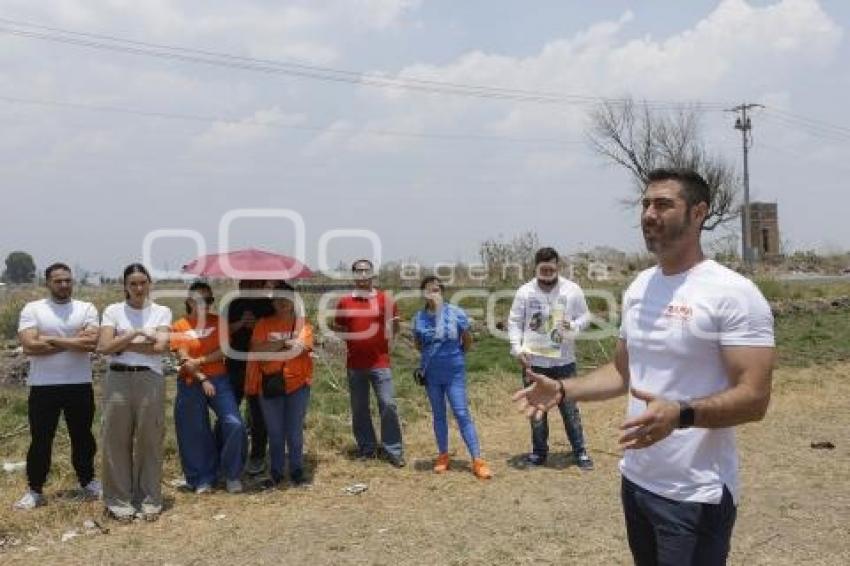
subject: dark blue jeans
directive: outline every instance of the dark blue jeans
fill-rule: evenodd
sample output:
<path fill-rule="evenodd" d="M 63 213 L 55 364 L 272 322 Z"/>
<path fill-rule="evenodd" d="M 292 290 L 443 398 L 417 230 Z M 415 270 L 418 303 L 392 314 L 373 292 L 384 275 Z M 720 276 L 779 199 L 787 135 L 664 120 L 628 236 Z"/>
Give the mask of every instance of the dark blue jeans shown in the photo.
<path fill-rule="evenodd" d="M 558 408 L 565 426 L 567 436 L 574 452 L 577 455 L 585 450 L 585 442 L 579 409 L 575 401 L 565 400 L 559 404 Z M 549 435 L 548 414 L 544 413 L 541 420 L 531 420 L 532 443 L 532 452 L 545 458 L 548 454 L 548 439 Z M 571 378 L 576 376 L 576 364 L 572 363 L 567 365 L 548 368 L 532 366 L 532 371 L 556 379 Z M 523 373 L 523 383 L 528 384 Z"/>
<path fill-rule="evenodd" d="M 304 425 L 310 397 L 310 386 L 306 385 L 296 390 L 278 397 L 268 398 L 260 396 L 259 401 L 261 405 L 269 441 L 270 473 L 273 480 L 278 481 L 282 479 L 284 474 L 284 460 L 288 459 L 290 477 L 297 470 L 303 470 Z"/>
<path fill-rule="evenodd" d="M 214 485 L 220 468 L 225 478 L 231 480 L 240 478 L 244 464 L 245 428 L 239 413 L 228 376 L 225 374 L 208 378 L 216 390 L 214 397 L 207 397 L 198 381 L 188 385 L 182 378 L 177 380 L 177 394 L 174 406 L 175 429 L 182 466 L 187 484 L 194 488 L 204 485 Z M 219 446 L 211 426 L 209 413 L 210 408 L 216 414 L 221 437 Z"/>
<path fill-rule="evenodd" d="M 713 566 L 725 564 L 730 547 L 731 536 L 736 516 L 736 509 L 730 491 L 724 487 L 722 499 L 718 504 L 683 502 L 667 499 L 640 487 L 623 477 L 621 491 L 622 501 L 630 549 L 637 566 Z"/>

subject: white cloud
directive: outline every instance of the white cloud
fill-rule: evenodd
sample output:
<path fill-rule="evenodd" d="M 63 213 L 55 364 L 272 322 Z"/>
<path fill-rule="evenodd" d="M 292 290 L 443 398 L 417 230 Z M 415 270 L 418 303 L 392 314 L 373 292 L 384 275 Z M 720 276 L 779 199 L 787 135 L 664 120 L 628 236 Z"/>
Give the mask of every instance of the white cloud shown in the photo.
<path fill-rule="evenodd" d="M 421 0 L 343 0 L 336 3 L 337 9 L 341 10 L 346 16 L 350 15 L 351 19 L 363 26 L 381 29 L 387 28 L 396 24 L 408 13 L 413 11 L 421 5 Z"/>
<path fill-rule="evenodd" d="M 346 120 L 337 120 L 306 145 L 302 152 L 305 157 L 312 157 L 324 155 L 333 151 L 345 140 L 350 139 L 352 128 L 352 124 Z"/>
<path fill-rule="evenodd" d="M 248 146 L 260 143 L 280 134 L 280 127 L 301 124 L 305 118 L 302 114 L 287 114 L 276 107 L 258 111 L 251 116 L 237 122 L 217 122 L 193 140 L 193 145 L 196 149 L 205 150 Z"/>
<path fill-rule="evenodd" d="M 499 86 L 504 88 L 572 94 L 592 94 L 616 97 L 628 93 L 640 98 L 659 100 L 681 100 L 730 101 L 775 89 L 787 83 L 789 74 L 806 66 L 827 64 L 839 47 L 844 32 L 823 10 L 816 0 L 786 0 L 764 7 L 753 7 L 743 0 L 723 0 L 713 12 L 691 28 L 665 38 L 644 37 L 630 40 L 622 37 L 634 18 L 630 11 L 617 20 L 598 23 L 572 37 L 550 41 L 535 56 L 520 58 L 474 51 L 464 54 L 446 65 L 414 64 L 398 72 L 397 78 L 418 78 L 450 83 Z M 371 95 L 391 105 L 389 111 L 417 114 L 423 123 L 444 123 L 471 111 L 484 115 L 478 127 L 505 134 L 551 133 L 581 134 L 586 108 L 574 105 L 485 103 L 479 99 L 415 94 L 410 91 L 370 89 Z"/>

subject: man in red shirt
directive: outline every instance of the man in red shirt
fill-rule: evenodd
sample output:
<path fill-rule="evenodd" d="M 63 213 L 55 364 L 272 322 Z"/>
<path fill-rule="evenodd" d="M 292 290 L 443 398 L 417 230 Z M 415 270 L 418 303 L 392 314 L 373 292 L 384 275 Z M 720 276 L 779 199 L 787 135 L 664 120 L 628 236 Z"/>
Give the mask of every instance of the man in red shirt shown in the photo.
<path fill-rule="evenodd" d="M 381 424 L 381 444 L 390 462 L 397 467 L 403 467 L 405 463 L 403 453 L 402 434 L 394 392 L 389 351 L 390 339 L 399 331 L 399 318 L 396 305 L 384 292 L 373 288 L 374 268 L 370 260 L 361 259 L 354 262 L 352 266 L 355 288 L 350 294 L 341 298 L 337 305 L 335 321 L 335 329 L 347 343 L 347 370 L 351 404 L 353 434 L 355 438 L 360 458 L 374 458 L 377 454 L 377 443 L 370 410 L 370 385 L 374 389 L 378 404 Z"/>

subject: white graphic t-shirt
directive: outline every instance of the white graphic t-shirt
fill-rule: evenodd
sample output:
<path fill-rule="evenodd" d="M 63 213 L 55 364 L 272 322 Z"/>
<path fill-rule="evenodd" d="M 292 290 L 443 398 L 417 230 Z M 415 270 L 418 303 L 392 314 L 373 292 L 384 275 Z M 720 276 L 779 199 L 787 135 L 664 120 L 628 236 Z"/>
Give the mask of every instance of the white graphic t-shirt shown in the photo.
<path fill-rule="evenodd" d="M 624 293 L 620 337 L 626 341 L 629 359 L 630 384 L 632 388 L 673 400 L 689 400 L 708 396 L 727 389 L 731 385 L 721 358 L 721 348 L 728 346 L 747 346 L 770 347 L 774 345 L 773 318 L 769 305 L 759 290 L 750 280 L 711 260 L 706 260 L 684 273 L 665 277 L 658 266 L 642 272 Z M 718 503 L 722 498 L 723 485 L 727 486 L 736 502 L 738 495 L 738 462 L 733 429 L 690 428 L 676 430 L 667 438 L 645 449 L 627 450 L 620 464 L 622 474 L 632 482 L 658 495 L 680 501 Z M 628 417 L 637 416 L 645 410 L 646 403 L 629 396 Z"/>

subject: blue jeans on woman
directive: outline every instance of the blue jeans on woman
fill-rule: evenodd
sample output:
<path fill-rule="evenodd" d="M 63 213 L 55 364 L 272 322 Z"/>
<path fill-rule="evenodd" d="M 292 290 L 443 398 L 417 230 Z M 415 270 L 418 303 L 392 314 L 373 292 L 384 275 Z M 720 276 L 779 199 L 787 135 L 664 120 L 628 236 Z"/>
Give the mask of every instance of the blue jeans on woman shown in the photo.
<path fill-rule="evenodd" d="M 426 388 L 433 415 L 433 427 L 439 453 L 448 453 L 448 422 L 446 406 L 447 399 L 457 422 L 462 437 L 473 459 L 480 457 L 480 447 L 476 431 L 469 408 L 466 386 L 466 379 L 463 357 L 459 360 L 432 360 L 425 369 L 426 383 Z"/>
<path fill-rule="evenodd" d="M 206 396 L 200 383 L 196 381 L 188 385 L 183 379 L 178 379 L 174 410 L 175 428 L 181 462 L 187 484 L 194 488 L 206 485 L 211 486 L 215 484 L 220 468 L 226 480 L 239 479 L 243 470 L 246 433 L 227 373 L 207 378 L 215 388 L 215 395 L 211 397 Z M 210 423 L 209 408 L 216 414 L 221 433 L 220 450 Z"/>
<path fill-rule="evenodd" d="M 270 473 L 273 481 L 278 482 L 282 480 L 284 475 L 284 460 L 287 455 L 288 459 L 290 477 L 299 477 L 303 471 L 304 424 L 310 396 L 310 387 L 306 385 L 290 393 L 276 397 L 268 398 L 263 396 L 259 397 L 269 441 Z"/>

